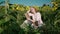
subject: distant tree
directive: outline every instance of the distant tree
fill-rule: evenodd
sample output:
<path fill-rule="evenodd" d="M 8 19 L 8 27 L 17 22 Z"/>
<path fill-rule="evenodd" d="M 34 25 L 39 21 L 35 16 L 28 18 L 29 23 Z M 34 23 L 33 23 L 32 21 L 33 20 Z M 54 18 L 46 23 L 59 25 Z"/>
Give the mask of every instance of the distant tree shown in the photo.
<path fill-rule="evenodd" d="M 4 3 L 5 3 L 5 1 L 1 1 L 3 2 L 0 2 L 0 5 Z"/>

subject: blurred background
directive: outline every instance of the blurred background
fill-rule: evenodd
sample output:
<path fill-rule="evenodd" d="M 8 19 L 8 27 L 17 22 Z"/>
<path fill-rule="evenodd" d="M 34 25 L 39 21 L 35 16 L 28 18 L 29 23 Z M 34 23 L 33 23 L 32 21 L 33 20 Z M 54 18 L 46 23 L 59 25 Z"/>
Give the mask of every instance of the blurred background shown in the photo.
<path fill-rule="evenodd" d="M 0 34 L 60 34 L 60 0 L 0 0 Z M 24 15 L 27 11 L 28 10 L 30 9 L 30 6 L 34 7 L 41 13 L 43 22 L 45 23 L 45 26 L 41 26 L 43 27 L 37 29 L 33 29 L 29 26 L 24 29 L 23 30 L 20 26 L 24 21 L 25 19 L 26 21 L 26 17 Z M 25 24 L 24 26 L 26 26 Z"/>

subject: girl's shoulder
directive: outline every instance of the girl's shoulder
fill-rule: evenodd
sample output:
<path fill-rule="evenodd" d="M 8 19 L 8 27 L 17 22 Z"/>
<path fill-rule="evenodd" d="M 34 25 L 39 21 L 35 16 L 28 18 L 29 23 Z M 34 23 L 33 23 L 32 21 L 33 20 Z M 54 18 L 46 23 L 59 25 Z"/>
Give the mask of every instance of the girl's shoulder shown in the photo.
<path fill-rule="evenodd" d="M 37 14 L 40 14 L 40 12 L 37 12 Z"/>
<path fill-rule="evenodd" d="M 41 15 L 41 13 L 39 12 L 37 12 L 37 15 Z"/>

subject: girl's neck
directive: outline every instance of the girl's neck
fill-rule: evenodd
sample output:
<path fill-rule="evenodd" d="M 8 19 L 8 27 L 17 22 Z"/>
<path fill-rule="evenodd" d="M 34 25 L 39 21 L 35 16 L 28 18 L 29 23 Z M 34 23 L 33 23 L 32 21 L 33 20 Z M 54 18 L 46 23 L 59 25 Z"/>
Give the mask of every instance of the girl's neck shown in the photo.
<path fill-rule="evenodd" d="M 32 13 L 35 14 L 36 14 L 36 12 Z"/>

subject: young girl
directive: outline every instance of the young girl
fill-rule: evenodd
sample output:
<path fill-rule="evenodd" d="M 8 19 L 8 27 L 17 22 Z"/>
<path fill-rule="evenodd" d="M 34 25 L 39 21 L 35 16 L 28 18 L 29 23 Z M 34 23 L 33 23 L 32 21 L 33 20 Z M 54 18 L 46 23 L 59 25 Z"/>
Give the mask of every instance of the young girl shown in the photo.
<path fill-rule="evenodd" d="M 32 27 L 37 28 L 43 25 L 43 21 L 42 21 L 40 12 L 36 12 L 38 11 L 33 7 L 30 7 L 30 11 L 29 9 L 25 14 L 27 20 L 24 21 L 24 23 L 28 24 L 26 25 L 31 24 Z"/>

